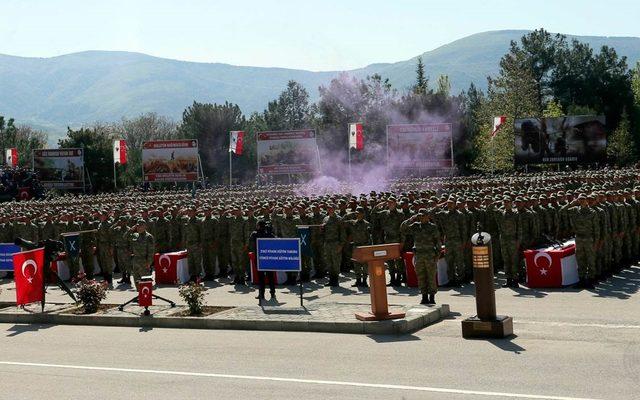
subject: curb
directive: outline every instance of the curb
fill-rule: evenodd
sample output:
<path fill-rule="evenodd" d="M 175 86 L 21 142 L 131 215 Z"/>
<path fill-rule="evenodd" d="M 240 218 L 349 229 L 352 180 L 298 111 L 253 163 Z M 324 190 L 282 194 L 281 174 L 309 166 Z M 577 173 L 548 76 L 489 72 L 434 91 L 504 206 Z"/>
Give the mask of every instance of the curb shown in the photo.
<path fill-rule="evenodd" d="M 450 310 L 447 304 L 437 306 L 427 307 L 409 307 L 406 318 L 395 320 L 365 322 L 356 320 L 350 321 L 340 321 L 305 319 L 242 319 L 224 318 L 229 310 L 203 317 L 136 316 L 131 314 L 121 315 L 87 315 L 65 314 L 71 307 L 47 313 L 33 313 L 0 311 L 0 323 L 28 324 L 72 325 L 152 328 L 203 329 L 278 331 L 333 333 L 358 334 L 404 334 L 414 332 L 441 320 L 449 315 Z"/>

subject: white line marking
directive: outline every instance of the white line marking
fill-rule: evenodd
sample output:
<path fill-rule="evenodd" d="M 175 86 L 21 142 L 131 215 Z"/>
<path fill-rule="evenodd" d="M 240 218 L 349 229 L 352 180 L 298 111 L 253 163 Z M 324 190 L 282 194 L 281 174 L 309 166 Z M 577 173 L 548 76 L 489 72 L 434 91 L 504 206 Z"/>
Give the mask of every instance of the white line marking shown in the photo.
<path fill-rule="evenodd" d="M 555 400 L 596 400 L 596 399 L 556 396 L 481 391 L 430 387 L 366 383 L 343 381 L 336 381 L 305 379 L 271 377 L 259 376 L 207 373 L 157 370 L 103 367 L 35 363 L 0 361 L 0 365 L 52 368 L 116 372 L 183 376 L 227 379 L 250 380 L 294 383 L 309 384 L 342 386 L 383 389 L 401 390 L 470 395 L 532 399 Z"/>
<path fill-rule="evenodd" d="M 514 325 L 523 324 L 531 324 L 557 326 L 582 327 L 604 328 L 609 329 L 640 329 L 640 325 L 614 324 L 583 323 L 562 322 L 546 321 L 540 321 L 524 320 L 514 319 Z M 449 319 L 440 321 L 442 323 L 458 323 L 461 321 L 456 319 Z"/>

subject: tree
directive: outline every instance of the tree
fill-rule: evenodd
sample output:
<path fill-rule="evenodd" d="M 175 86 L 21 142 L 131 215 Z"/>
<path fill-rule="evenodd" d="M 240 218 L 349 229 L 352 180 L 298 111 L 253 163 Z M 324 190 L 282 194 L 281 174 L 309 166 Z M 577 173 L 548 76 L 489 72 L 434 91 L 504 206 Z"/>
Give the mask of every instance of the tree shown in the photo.
<path fill-rule="evenodd" d="M 229 132 L 235 130 L 241 130 L 245 124 L 245 119 L 238 105 L 226 102 L 222 104 L 212 104 L 195 102 L 183 112 L 182 121 L 178 128 L 179 135 L 186 138 L 197 139 L 205 176 L 218 181 L 228 179 L 228 160 Z"/>
<path fill-rule="evenodd" d="M 12 135 L 6 139 L 6 147 L 9 148 L 13 147 L 17 148 L 18 156 L 18 164 L 21 166 L 27 166 L 31 167 L 32 157 L 32 153 L 34 149 L 41 149 L 45 147 L 49 136 L 43 131 L 33 129 L 33 128 L 27 125 L 18 125 L 13 131 Z"/>
<path fill-rule="evenodd" d="M 413 93 L 417 95 L 424 95 L 429 92 L 428 83 L 428 79 L 425 74 L 425 68 L 422 59 L 422 57 L 418 57 L 417 61 L 416 72 L 416 82 L 413 88 Z"/>
<path fill-rule="evenodd" d="M 268 103 L 267 108 L 264 112 L 264 119 L 271 130 L 283 130 L 306 128 L 310 118 L 310 113 L 309 94 L 302 85 L 295 81 L 289 81 L 285 90 L 279 95 L 278 99 L 272 101 Z"/>
<path fill-rule="evenodd" d="M 5 148 L 12 147 L 7 145 L 8 141 L 8 138 L 15 134 L 15 130 L 16 128 L 14 124 L 14 118 L 9 118 L 5 123 L 5 117 L 0 115 L 0 144 L 2 152 L 2 165 L 6 165 L 6 159 Z"/>
<path fill-rule="evenodd" d="M 521 52 L 510 52 L 501 59 L 499 75 L 495 78 L 488 78 L 488 100 L 479 114 L 483 123 L 479 131 L 487 133 L 479 135 L 475 139 L 476 158 L 473 164 L 474 168 L 484 171 L 489 171 L 493 169 L 505 171 L 513 169 L 514 139 L 513 123 L 516 118 L 540 116 L 541 111 L 538 107 L 538 85 L 530 67 L 523 59 L 526 55 Z M 507 116 L 507 121 L 493 140 L 490 136 L 493 116 L 503 115 Z"/>
<path fill-rule="evenodd" d="M 623 112 L 617 128 L 610 136 L 607 148 L 607 154 L 612 162 L 620 166 L 624 166 L 629 165 L 637 161 L 636 149 L 631 132 L 629 120 L 626 112 Z"/>
<path fill-rule="evenodd" d="M 113 141 L 117 136 L 117 128 L 113 125 L 108 125 L 97 123 L 90 127 L 86 127 L 76 130 L 67 127 L 67 136 L 59 140 L 58 144 L 60 148 L 84 148 L 84 159 L 85 167 L 89 174 L 88 178 L 93 186 L 93 190 L 102 191 L 112 190 L 113 186 Z"/>
<path fill-rule="evenodd" d="M 543 117 L 547 118 L 556 117 L 560 117 L 564 115 L 565 115 L 562 108 L 560 104 L 553 100 L 552 100 L 547 103 L 547 105 L 545 108 L 542 113 Z"/>
<path fill-rule="evenodd" d="M 438 87 L 436 93 L 437 95 L 445 97 L 449 97 L 450 95 L 451 85 L 449 79 L 447 75 L 440 75 L 438 78 Z"/>

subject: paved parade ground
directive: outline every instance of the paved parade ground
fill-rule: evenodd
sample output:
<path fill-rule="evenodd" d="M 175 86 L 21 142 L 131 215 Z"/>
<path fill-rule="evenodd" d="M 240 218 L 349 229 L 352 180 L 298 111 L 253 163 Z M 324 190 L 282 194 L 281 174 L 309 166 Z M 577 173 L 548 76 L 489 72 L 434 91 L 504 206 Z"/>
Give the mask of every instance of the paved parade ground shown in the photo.
<path fill-rule="evenodd" d="M 550 290 L 498 289 L 496 293 L 498 312 L 513 316 L 515 336 L 504 340 L 463 340 L 459 321 L 474 314 L 473 284 L 457 289 L 443 289 L 435 299 L 451 306 L 451 316 L 443 321 L 408 335 L 364 335 L 288 332 L 166 329 L 0 324 L 0 373 L 3 383 L 0 398 L 55 399 L 87 397 L 101 399 L 125 397 L 133 399 L 230 398 L 281 399 L 287 398 L 426 399 L 532 398 L 543 399 L 638 399 L 637 381 L 640 377 L 640 267 L 634 267 L 598 285 L 595 290 L 559 289 Z M 331 290 L 312 283 L 306 287 L 305 301 L 368 303 L 369 294 L 349 287 L 351 282 L 343 281 L 339 289 Z M 255 304 L 255 289 L 214 284 L 207 292 L 207 304 L 229 306 Z M 390 289 L 388 302 L 400 305 L 417 303 L 420 299 L 415 289 Z M 278 289 L 278 304 L 283 307 L 298 305 L 297 287 Z M 117 303 L 134 296 L 133 289 L 109 291 L 106 303 Z M 0 301 L 14 300 L 13 283 L 3 280 Z M 161 287 L 156 293 L 180 301 L 175 287 Z M 57 289 L 50 289 L 49 299 L 63 301 Z"/>

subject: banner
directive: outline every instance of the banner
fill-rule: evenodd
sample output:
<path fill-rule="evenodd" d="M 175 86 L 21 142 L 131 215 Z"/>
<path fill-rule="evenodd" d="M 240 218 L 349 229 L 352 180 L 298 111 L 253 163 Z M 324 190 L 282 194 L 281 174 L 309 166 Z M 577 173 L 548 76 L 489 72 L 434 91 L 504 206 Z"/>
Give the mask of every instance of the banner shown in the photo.
<path fill-rule="evenodd" d="M 80 232 L 73 232 L 71 233 L 65 233 L 61 234 L 63 238 L 63 241 L 66 253 L 69 258 L 77 258 L 80 250 L 79 243 Z"/>
<path fill-rule="evenodd" d="M 8 148 L 10 149 L 6 149 L 6 164 L 9 166 L 14 168 L 18 166 L 18 155 L 17 148 Z"/>
<path fill-rule="evenodd" d="M 309 130 L 259 132 L 257 136 L 258 174 L 292 174 L 316 172 L 319 168 L 319 155 L 316 141 L 315 130 Z"/>
<path fill-rule="evenodd" d="M 175 182 L 196 181 L 199 175 L 198 172 L 198 140 L 188 139 L 186 140 L 154 141 L 143 142 L 142 156 L 143 166 L 143 175 L 144 181 L 153 182 Z"/>
<path fill-rule="evenodd" d="M 515 143 L 514 159 L 516 165 L 551 163 L 575 163 L 584 164 L 606 162 L 606 154 L 607 138 L 605 128 L 605 116 L 566 116 L 553 118 L 536 118 L 516 119 L 514 123 Z"/>
<path fill-rule="evenodd" d="M 113 154 L 114 164 L 118 164 L 123 165 L 127 163 L 127 146 L 125 140 L 115 140 L 113 147 Z"/>
<path fill-rule="evenodd" d="M 142 307 L 149 307 L 153 305 L 152 297 L 153 293 L 153 281 L 140 281 L 138 284 L 138 305 Z"/>
<path fill-rule="evenodd" d="M 233 152 L 237 155 L 242 155 L 243 151 L 244 133 L 243 131 L 230 131 L 230 139 L 229 152 Z"/>
<path fill-rule="evenodd" d="M 283 271 L 292 272 L 301 270 L 301 246 L 300 239 L 296 238 L 257 238 L 257 267 L 258 271 Z"/>
<path fill-rule="evenodd" d="M 51 149 L 33 150 L 33 169 L 39 176 L 42 185 L 46 188 L 71 189 L 84 189 L 84 166 L 83 149 L 79 148 L 65 148 L 63 149 Z"/>
<path fill-rule="evenodd" d="M 394 170 L 409 170 L 432 169 L 449 168 L 453 167 L 452 130 L 452 125 L 448 123 L 431 123 L 429 124 L 404 124 L 387 126 L 387 154 L 388 168 Z"/>
<path fill-rule="evenodd" d="M 360 123 L 350 123 L 349 126 L 349 147 L 356 150 L 362 150 L 364 147 L 364 142 L 363 125 Z"/>
<path fill-rule="evenodd" d="M 0 271 L 13 271 L 13 255 L 21 251 L 21 248 L 11 243 L 0 243 Z"/>

